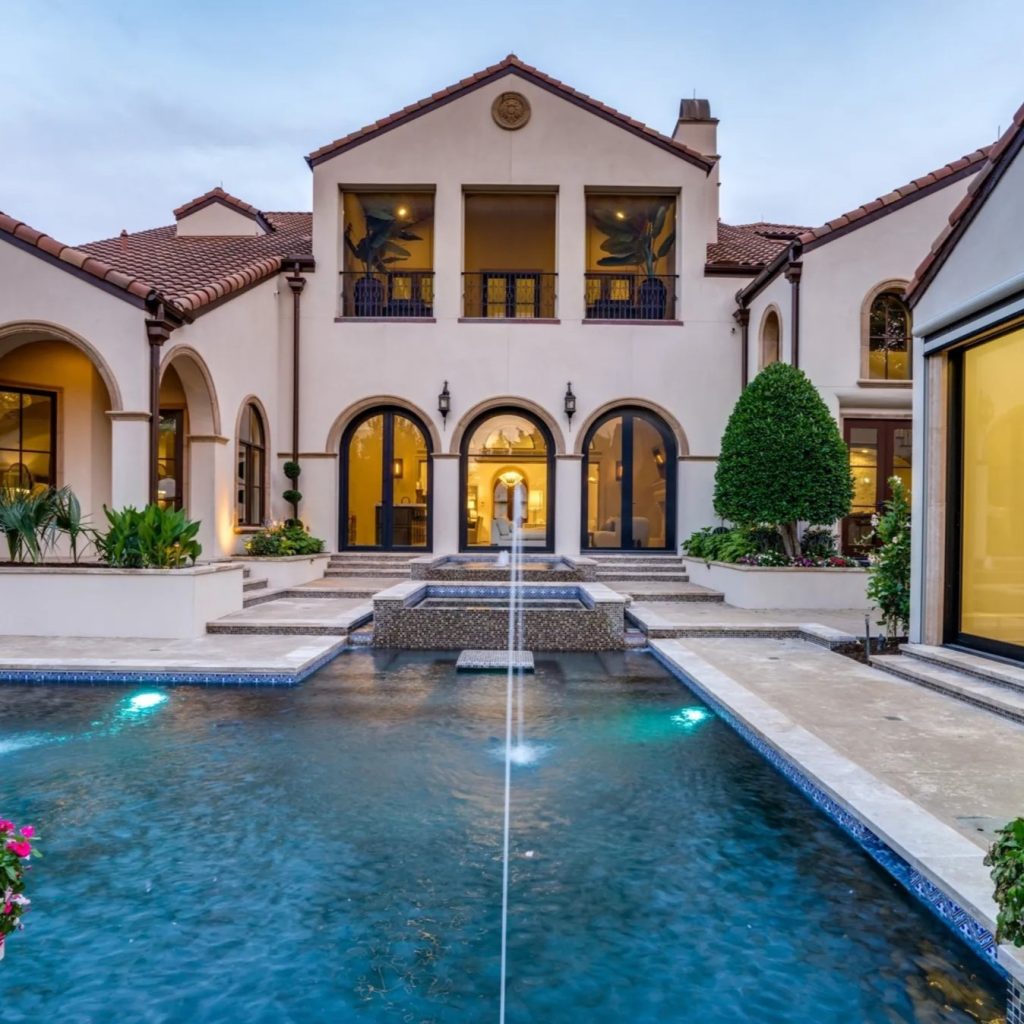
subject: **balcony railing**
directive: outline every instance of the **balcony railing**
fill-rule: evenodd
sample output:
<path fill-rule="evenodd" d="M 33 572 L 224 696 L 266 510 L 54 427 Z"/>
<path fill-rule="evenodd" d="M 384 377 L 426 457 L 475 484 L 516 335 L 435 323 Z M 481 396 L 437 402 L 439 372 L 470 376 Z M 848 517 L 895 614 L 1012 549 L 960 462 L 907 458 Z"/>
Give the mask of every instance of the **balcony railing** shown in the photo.
<path fill-rule="evenodd" d="M 654 275 L 614 272 L 587 272 L 585 278 L 586 320 L 675 320 L 677 275 Z"/>
<path fill-rule="evenodd" d="M 464 272 L 463 277 L 463 315 L 468 318 L 511 319 L 553 319 L 555 315 L 557 273 L 501 270 L 494 271 Z"/>
<path fill-rule="evenodd" d="M 396 270 L 385 272 L 370 272 L 354 271 L 341 273 L 341 316 L 349 318 L 433 318 L 434 272 L 422 270 Z"/>

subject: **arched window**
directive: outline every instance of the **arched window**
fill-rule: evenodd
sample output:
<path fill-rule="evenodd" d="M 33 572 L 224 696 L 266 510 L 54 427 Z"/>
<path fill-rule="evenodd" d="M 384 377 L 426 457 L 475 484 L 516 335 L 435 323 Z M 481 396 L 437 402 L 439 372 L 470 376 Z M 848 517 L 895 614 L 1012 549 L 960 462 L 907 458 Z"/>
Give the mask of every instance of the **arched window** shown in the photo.
<path fill-rule="evenodd" d="M 251 402 L 244 407 L 239 428 L 237 455 L 237 517 L 239 526 L 259 526 L 265 518 L 265 503 L 264 488 L 266 449 L 263 419 L 256 405 Z"/>
<path fill-rule="evenodd" d="M 911 344 L 912 332 L 910 311 L 897 291 L 885 290 L 876 295 L 872 301 L 867 316 L 867 379 L 909 381 L 911 377 Z"/>
<path fill-rule="evenodd" d="M 760 368 L 762 369 L 772 363 L 778 362 L 780 358 L 780 348 L 781 326 L 779 316 L 775 309 L 769 309 L 765 315 L 762 324 L 760 344 Z"/>

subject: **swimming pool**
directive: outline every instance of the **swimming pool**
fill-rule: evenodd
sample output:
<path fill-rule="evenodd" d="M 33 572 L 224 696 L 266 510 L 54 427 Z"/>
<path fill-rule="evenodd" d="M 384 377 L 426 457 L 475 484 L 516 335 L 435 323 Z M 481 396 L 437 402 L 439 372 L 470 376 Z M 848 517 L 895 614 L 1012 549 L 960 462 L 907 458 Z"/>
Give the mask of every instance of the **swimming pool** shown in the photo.
<path fill-rule="evenodd" d="M 146 688 L 0 687 L 0 805 L 7 816 L 36 824 L 47 842 L 30 887 L 36 904 L 2 964 L 3 1022 L 365 1022 L 473 1022 L 497 1020 L 504 678 L 454 672 L 455 653 L 347 653 L 296 689 Z M 642 653 L 543 655 L 527 683 L 527 737 L 541 752 L 535 765 L 514 771 L 508 1021 L 714 1024 L 1000 1020 L 1004 997 L 1000 980 L 652 658 Z"/>

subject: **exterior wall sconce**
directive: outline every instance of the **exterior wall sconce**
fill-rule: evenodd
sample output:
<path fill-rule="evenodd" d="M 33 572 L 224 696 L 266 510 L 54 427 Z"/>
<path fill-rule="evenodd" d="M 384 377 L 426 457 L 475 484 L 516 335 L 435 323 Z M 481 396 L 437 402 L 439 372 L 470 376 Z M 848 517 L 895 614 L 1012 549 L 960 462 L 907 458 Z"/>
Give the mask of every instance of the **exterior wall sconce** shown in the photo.
<path fill-rule="evenodd" d="M 404 458 L 395 458 L 393 461 L 393 477 L 396 479 L 402 479 L 404 475 Z"/>
<path fill-rule="evenodd" d="M 576 397 L 573 392 L 571 382 L 567 383 L 567 390 L 564 396 L 564 410 L 570 425 L 573 416 L 576 412 Z"/>
<path fill-rule="evenodd" d="M 451 408 L 451 396 L 448 385 L 448 381 L 445 379 L 442 391 L 438 394 L 438 412 L 442 415 L 443 421 L 446 425 L 446 420 Z"/>

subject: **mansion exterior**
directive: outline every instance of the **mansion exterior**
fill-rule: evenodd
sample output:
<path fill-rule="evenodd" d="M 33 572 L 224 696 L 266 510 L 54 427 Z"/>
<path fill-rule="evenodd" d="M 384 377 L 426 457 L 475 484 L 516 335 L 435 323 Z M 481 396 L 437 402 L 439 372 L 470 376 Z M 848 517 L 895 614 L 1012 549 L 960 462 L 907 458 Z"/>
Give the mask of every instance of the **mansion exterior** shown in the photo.
<path fill-rule="evenodd" d="M 516 497 L 524 502 L 526 543 L 538 551 L 674 550 L 692 530 L 713 522 L 713 479 L 722 431 L 742 387 L 767 363 L 785 359 L 807 372 L 843 429 L 856 479 L 855 513 L 842 524 L 842 547 L 856 553 L 893 473 L 910 480 L 913 469 L 911 418 L 912 325 L 903 294 L 919 263 L 987 159 L 981 149 L 818 227 L 720 222 L 717 123 L 706 100 L 684 100 L 672 136 L 663 135 L 511 57 L 310 154 L 313 212 L 261 211 L 217 188 L 177 208 L 172 224 L 70 248 L 10 215 L 0 214 L 0 478 L 5 486 L 71 485 L 97 521 L 104 507 L 162 501 L 201 519 L 206 557 L 237 553 L 249 532 L 290 515 L 284 462 L 299 462 L 300 518 L 333 549 L 469 551 L 507 547 Z"/>

